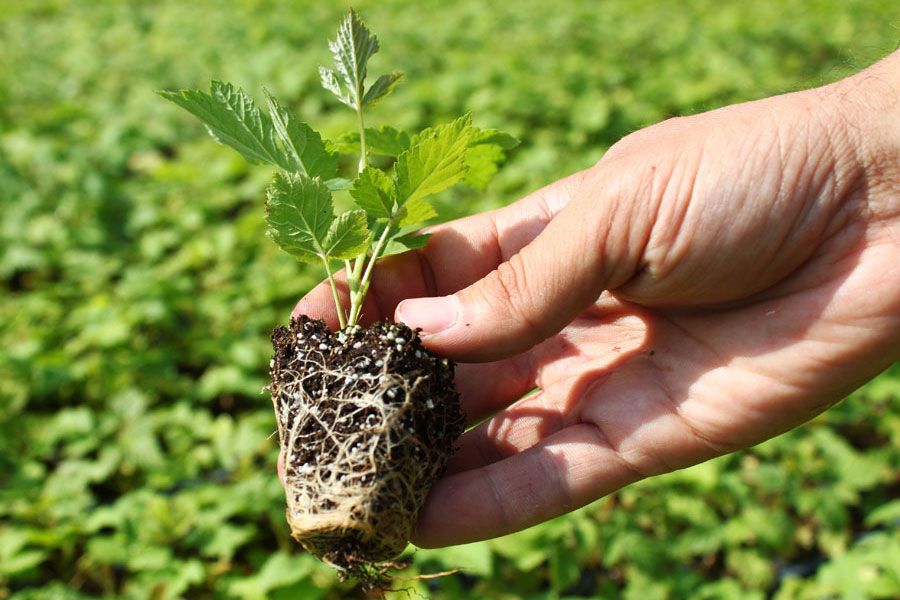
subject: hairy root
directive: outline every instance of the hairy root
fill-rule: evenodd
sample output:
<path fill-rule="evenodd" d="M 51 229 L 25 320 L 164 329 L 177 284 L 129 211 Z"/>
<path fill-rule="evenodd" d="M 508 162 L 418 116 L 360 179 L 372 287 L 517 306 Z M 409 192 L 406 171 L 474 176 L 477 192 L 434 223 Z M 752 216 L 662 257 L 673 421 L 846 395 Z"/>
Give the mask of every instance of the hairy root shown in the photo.
<path fill-rule="evenodd" d="M 355 326 L 333 334 L 323 322 L 304 317 L 292 319 L 290 328 L 278 327 L 272 337 L 275 349 L 269 387 L 276 415 L 280 444 L 284 454 L 288 520 L 294 538 L 319 559 L 366 582 L 383 576 L 389 561 L 404 550 L 430 486 L 443 471 L 455 441 L 464 429 L 464 418 L 452 383 L 454 364 L 435 356 L 421 346 L 417 333 L 398 323 L 380 322 L 367 329 Z"/>

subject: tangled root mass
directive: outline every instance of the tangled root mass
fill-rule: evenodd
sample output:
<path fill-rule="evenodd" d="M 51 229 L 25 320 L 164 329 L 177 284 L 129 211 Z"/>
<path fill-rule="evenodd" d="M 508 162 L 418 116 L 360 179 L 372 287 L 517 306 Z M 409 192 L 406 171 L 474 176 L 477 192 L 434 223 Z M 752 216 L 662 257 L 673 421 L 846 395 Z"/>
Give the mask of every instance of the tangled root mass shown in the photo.
<path fill-rule="evenodd" d="M 287 516 L 293 535 L 308 551 L 345 573 L 364 576 L 405 549 L 428 490 L 442 471 L 465 422 L 453 384 L 454 363 L 434 356 L 420 345 L 417 333 L 398 323 L 382 322 L 365 329 L 355 326 L 333 334 L 322 321 L 301 317 L 292 319 L 290 328 L 278 327 L 272 335 L 275 352 L 271 365 L 270 391 L 276 414 L 279 438 L 285 461 L 285 485 L 287 492 Z"/>

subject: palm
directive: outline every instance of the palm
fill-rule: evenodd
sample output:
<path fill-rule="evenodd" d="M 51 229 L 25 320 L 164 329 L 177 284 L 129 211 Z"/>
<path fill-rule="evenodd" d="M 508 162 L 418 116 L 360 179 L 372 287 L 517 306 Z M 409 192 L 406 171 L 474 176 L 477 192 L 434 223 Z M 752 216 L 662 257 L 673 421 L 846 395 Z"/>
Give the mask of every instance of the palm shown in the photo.
<path fill-rule="evenodd" d="M 861 319 L 841 314 L 840 297 L 865 292 L 858 272 L 807 291 L 720 311 L 688 313 L 647 309 L 605 297 L 560 333 L 522 356 L 502 362 L 461 366 L 459 382 L 472 420 L 501 411 L 465 435 L 451 465 L 451 475 L 439 484 L 423 516 L 424 542 L 430 545 L 461 541 L 458 523 L 472 523 L 468 540 L 506 533 L 510 520 L 522 527 L 570 510 L 643 477 L 684 467 L 764 440 L 811 418 L 885 366 L 885 355 L 832 343 L 852 329 L 863 347 L 879 333 L 860 325 Z M 540 391 L 506 408 L 518 394 L 534 386 Z M 552 514 L 540 508 L 546 506 L 557 508 Z"/>

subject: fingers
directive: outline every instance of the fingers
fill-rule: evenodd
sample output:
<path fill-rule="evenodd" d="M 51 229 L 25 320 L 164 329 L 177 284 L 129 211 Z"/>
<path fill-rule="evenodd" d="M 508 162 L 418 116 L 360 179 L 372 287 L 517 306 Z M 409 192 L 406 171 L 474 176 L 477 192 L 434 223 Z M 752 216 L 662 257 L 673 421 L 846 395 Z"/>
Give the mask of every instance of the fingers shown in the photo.
<path fill-rule="evenodd" d="M 459 451 L 451 460 L 449 474 L 435 485 L 420 516 L 415 543 L 427 547 L 465 543 L 511 533 L 576 509 L 638 479 L 695 464 L 724 452 L 697 436 L 696 429 L 680 415 L 677 405 L 689 400 L 681 397 L 673 401 L 646 358 L 636 355 L 629 363 L 592 379 L 528 397 L 462 436 Z"/>
<path fill-rule="evenodd" d="M 437 547 L 465 543 L 495 537 L 523 529 L 573 510 L 641 478 L 606 443 L 598 429 L 590 425 L 575 425 L 552 435 L 536 446 L 498 463 L 443 478 L 435 484 L 420 515 L 413 542 L 420 547 Z"/>
<path fill-rule="evenodd" d="M 434 297 L 405 300 L 397 306 L 396 319 L 423 330 L 423 342 L 438 353 L 461 361 L 489 361 L 512 356 L 530 348 L 559 331 L 596 300 L 600 293 L 627 280 L 636 271 L 640 239 L 615 239 L 629 234 L 628 223 L 620 222 L 619 232 L 612 235 L 611 224 L 616 213 L 615 193 L 604 191 L 596 170 L 589 170 L 560 181 L 543 191 L 543 198 L 555 198 L 560 209 L 539 234 L 506 258 L 497 257 L 496 268 L 461 290 Z M 453 261 L 448 261 L 445 268 L 453 268 Z M 627 220 L 627 216 L 619 214 L 615 218 Z"/>

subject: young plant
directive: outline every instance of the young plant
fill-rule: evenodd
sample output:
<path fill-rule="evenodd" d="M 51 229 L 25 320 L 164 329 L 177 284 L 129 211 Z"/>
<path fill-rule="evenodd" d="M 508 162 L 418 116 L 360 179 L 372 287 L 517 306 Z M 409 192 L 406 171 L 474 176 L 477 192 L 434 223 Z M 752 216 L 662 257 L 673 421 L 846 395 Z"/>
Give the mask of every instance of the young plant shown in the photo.
<path fill-rule="evenodd" d="M 251 162 L 270 164 L 278 169 L 267 191 L 267 235 L 300 261 L 323 264 L 332 290 L 341 330 L 331 333 L 322 321 L 302 317 L 274 330 L 270 385 L 284 462 L 289 521 L 294 537 L 319 558 L 370 583 L 378 579 L 388 561 L 404 550 L 427 491 L 442 470 L 465 423 L 452 382 L 454 365 L 422 348 L 417 333 L 400 324 L 384 322 L 365 330 L 357 325 L 378 259 L 423 246 L 430 236 L 414 231 L 437 214 L 426 198 L 461 182 L 483 189 L 516 139 L 500 132 L 475 128 L 469 115 L 412 135 L 389 126 L 366 128 L 365 110 L 389 95 L 403 75 L 392 71 L 366 86 L 368 60 L 379 50 L 379 43 L 351 9 L 330 45 L 334 60 L 333 68 L 320 67 L 321 84 L 355 112 L 358 129 L 331 142 L 296 118 L 265 89 L 268 112 L 262 112 L 248 95 L 229 84 L 213 80 L 209 94 L 198 90 L 159 93 L 199 117 L 217 140 L 234 148 Z M 339 153 L 360 153 L 354 179 L 339 177 Z M 335 216 L 332 191 L 347 190 L 358 208 Z M 342 306 L 334 268 L 344 266 L 349 293 L 349 306 Z M 370 153 L 395 157 L 390 173 L 368 164 Z"/>
<path fill-rule="evenodd" d="M 209 94 L 196 90 L 159 93 L 199 117 L 218 141 L 231 146 L 252 163 L 268 163 L 279 169 L 267 191 L 267 233 L 280 247 L 303 262 L 322 263 L 331 284 L 341 329 L 357 324 L 377 259 L 424 246 L 429 236 L 412 232 L 437 214 L 426 198 L 462 181 L 483 188 L 506 151 L 517 143 L 513 137 L 494 130 L 481 130 L 473 126 L 469 115 L 413 135 L 388 126 L 373 129 L 365 128 L 365 110 L 389 95 L 403 76 L 397 71 L 379 77 L 368 88 L 365 84 L 368 61 L 379 49 L 378 42 L 351 9 L 330 45 L 334 58 L 334 68 L 319 68 L 322 85 L 356 113 L 359 131 L 342 136 L 337 144 L 323 140 L 319 133 L 295 117 L 264 89 L 269 115 L 260 111 L 250 97 L 230 84 L 213 80 Z M 356 146 L 359 152 L 359 170 L 354 182 L 338 177 L 338 153 L 350 151 Z M 343 260 L 350 294 L 349 308 L 341 305 L 334 277 L 334 263 Z M 347 189 L 359 208 L 335 217 L 331 191 Z M 369 153 L 396 157 L 392 175 L 368 164 Z"/>

